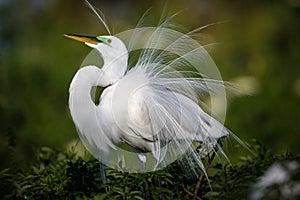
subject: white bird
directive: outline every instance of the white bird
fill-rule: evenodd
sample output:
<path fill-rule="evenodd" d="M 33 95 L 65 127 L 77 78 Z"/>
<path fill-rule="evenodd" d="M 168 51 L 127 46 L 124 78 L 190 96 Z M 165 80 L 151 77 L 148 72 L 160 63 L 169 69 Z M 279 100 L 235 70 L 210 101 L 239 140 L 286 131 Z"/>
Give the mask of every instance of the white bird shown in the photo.
<path fill-rule="evenodd" d="M 198 99 L 203 93 L 211 96 L 224 95 L 224 81 L 208 78 L 214 75 L 216 66 L 203 46 L 189 36 L 200 29 L 184 34 L 169 27 L 168 19 L 156 27 L 139 27 L 122 33 L 117 36 L 100 36 L 96 37 L 66 34 L 67 37 L 84 43 L 95 50 L 101 55 L 104 64 L 101 68 L 93 65 L 84 66 L 78 70 L 71 83 L 69 91 L 69 105 L 72 118 L 79 132 L 81 140 L 90 153 L 106 165 L 128 171 L 149 171 L 164 167 L 184 155 L 192 156 L 189 161 L 197 164 L 204 170 L 201 160 L 202 154 L 196 150 L 200 143 L 211 151 L 217 144 L 217 140 L 232 134 L 221 123 L 203 111 L 201 107 L 206 105 Z M 91 89 L 96 86 L 105 87 L 101 95 L 99 104 L 95 103 L 91 95 Z M 129 53 L 140 52 L 136 63 L 129 61 Z M 145 164 L 143 169 L 135 162 L 139 160 Z"/>

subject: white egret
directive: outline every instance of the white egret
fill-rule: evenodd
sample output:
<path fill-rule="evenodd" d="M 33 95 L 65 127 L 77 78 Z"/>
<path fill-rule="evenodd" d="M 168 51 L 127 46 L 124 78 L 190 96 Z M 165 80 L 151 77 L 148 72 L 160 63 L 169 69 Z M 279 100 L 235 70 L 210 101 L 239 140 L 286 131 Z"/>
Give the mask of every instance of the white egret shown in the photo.
<path fill-rule="evenodd" d="M 69 106 L 73 120 L 79 132 L 80 137 L 87 149 L 98 159 L 105 164 L 115 168 L 130 171 L 148 171 L 164 167 L 183 155 L 189 154 L 188 162 L 197 164 L 204 169 L 200 158 L 206 155 L 204 149 L 197 151 L 200 143 L 208 148 L 208 152 L 218 145 L 217 140 L 232 134 L 221 123 L 203 111 L 202 107 L 208 108 L 198 98 L 203 94 L 209 94 L 212 99 L 219 95 L 224 102 L 226 108 L 225 86 L 213 61 L 203 46 L 191 38 L 192 34 L 202 29 L 200 28 L 185 34 L 175 30 L 171 27 L 169 21 L 165 20 L 157 27 L 139 27 L 122 33 L 117 36 L 99 36 L 95 37 L 72 34 L 65 34 L 66 37 L 83 42 L 97 51 L 101 56 L 104 63 L 102 68 L 92 65 L 85 66 L 79 69 L 71 82 L 70 89 Z M 101 95 L 99 104 L 94 103 L 91 94 L 91 89 L 96 86 L 105 87 Z M 129 62 L 129 53 L 139 52 L 138 62 Z M 139 169 L 136 157 L 145 164 L 143 169 Z M 225 157 L 224 152 L 219 148 Z"/>

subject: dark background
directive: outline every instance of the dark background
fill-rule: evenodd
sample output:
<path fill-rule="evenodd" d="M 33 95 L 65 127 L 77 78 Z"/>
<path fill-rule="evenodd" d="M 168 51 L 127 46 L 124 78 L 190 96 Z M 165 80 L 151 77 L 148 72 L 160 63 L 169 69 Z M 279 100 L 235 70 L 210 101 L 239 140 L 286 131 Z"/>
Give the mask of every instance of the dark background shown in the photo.
<path fill-rule="evenodd" d="M 219 68 L 224 80 L 245 84 L 250 95 L 229 95 L 229 99 L 226 125 L 245 142 L 255 138 L 262 141 L 271 151 L 280 153 L 288 151 L 299 153 L 300 147 L 300 69 L 299 65 L 300 49 L 300 1 L 296 0 L 266 1 L 229 1 L 203 0 L 173 1 L 169 0 L 167 8 L 171 12 L 181 12 L 173 21 L 184 26 L 189 30 L 214 22 L 230 20 L 226 23 L 217 25 L 203 31 L 208 41 L 221 43 L 211 54 Z M 70 116 L 68 108 L 68 91 L 69 83 L 90 49 L 81 44 L 62 37 L 64 33 L 74 33 L 92 35 L 108 34 L 97 18 L 83 1 L 65 0 L 0 0 L 0 6 L 0 155 L 1 159 L 0 169 L 8 166 L 14 162 L 21 162 L 30 160 L 33 156 L 34 148 L 46 145 L 63 150 L 71 147 L 78 139 L 77 133 Z M 91 0 L 90 2 L 104 13 L 110 28 L 114 34 L 134 27 L 144 12 L 150 7 L 153 24 L 157 23 L 166 2 L 157 0 L 147 1 L 101 1 Z"/>

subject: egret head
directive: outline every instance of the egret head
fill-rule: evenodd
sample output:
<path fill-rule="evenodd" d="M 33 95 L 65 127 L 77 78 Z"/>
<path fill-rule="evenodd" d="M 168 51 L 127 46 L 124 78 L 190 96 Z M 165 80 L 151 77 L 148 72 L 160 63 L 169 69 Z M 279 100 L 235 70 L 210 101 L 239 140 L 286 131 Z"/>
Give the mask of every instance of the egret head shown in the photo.
<path fill-rule="evenodd" d="M 125 57 L 127 62 L 128 56 L 128 52 L 126 47 L 122 41 L 118 38 L 114 36 L 95 36 L 97 37 L 89 36 L 85 36 L 73 34 L 65 34 L 66 37 L 82 42 L 83 42 L 90 47 L 94 48 L 95 49 L 102 55 L 103 59 L 113 59 Z"/>

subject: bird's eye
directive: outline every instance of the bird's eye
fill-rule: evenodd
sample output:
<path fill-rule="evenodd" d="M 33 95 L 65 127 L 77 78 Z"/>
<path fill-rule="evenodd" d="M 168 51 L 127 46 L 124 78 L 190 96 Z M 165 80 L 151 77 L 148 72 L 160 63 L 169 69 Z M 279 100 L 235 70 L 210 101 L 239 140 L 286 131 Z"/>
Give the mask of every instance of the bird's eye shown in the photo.
<path fill-rule="evenodd" d="M 101 36 L 97 36 L 99 37 L 96 37 L 98 41 L 99 41 L 105 44 L 110 46 L 110 45 L 112 41 L 111 39 L 106 37 Z"/>

